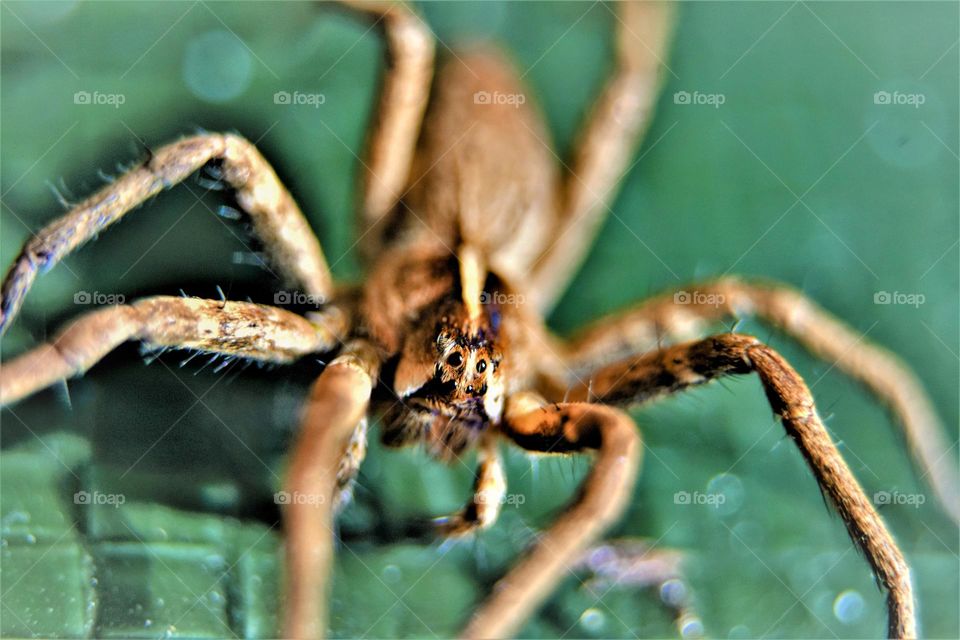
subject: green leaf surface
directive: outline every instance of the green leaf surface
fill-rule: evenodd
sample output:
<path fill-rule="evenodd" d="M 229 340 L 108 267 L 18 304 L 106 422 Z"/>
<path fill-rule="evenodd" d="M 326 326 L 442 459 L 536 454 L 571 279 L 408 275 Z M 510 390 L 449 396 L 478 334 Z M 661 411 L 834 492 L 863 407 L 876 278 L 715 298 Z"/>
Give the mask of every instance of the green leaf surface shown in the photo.
<path fill-rule="evenodd" d="M 658 113 L 589 258 L 549 321 L 560 334 L 658 292 L 729 272 L 781 280 L 803 291 L 869 339 L 896 352 L 916 370 L 956 443 L 958 418 L 958 59 L 958 4 L 896 1 L 883 3 L 683 3 Z M 202 359 L 170 352 L 146 367 L 135 344 L 117 350 L 82 378 L 39 394 L 0 413 L 1 636 L 5 637 L 274 637 L 280 608 L 281 525 L 274 501 L 302 400 L 322 365 L 312 359 L 287 368 L 230 367 L 218 373 Z M 78 201 L 142 152 L 200 129 L 236 131 L 257 143 L 304 209 L 339 280 L 359 281 L 363 274 L 353 214 L 359 161 L 382 66 L 378 33 L 339 9 L 307 3 L 11 2 L 0 7 L 0 193 L 0 264 L 9 265 L 30 233 L 63 212 L 49 186 Z M 695 391 L 634 412 L 645 440 L 644 465 L 630 507 L 610 536 L 645 539 L 682 551 L 694 608 L 708 637 L 879 637 L 885 630 L 884 603 L 867 566 L 827 508 L 801 458 L 770 414 L 758 382 L 746 377 Z M 473 459 L 446 468 L 416 450 L 397 452 L 372 443 L 353 502 L 342 515 L 330 626 L 334 637 L 447 637 L 454 633 L 496 580 L 576 494 L 589 462 L 578 458 L 539 459 L 506 448 L 510 495 L 499 524 L 470 543 L 444 544 L 425 533 L 429 519 L 455 511 L 469 496 Z M 78 292 L 135 297 L 175 293 L 270 302 L 283 285 L 249 258 L 260 249 L 244 225 L 215 215 L 231 198 L 192 179 L 155 199 L 40 278 L 2 345 L 4 359 L 22 352 L 91 307 L 73 302 Z M 737 328 L 773 343 L 807 379 L 837 442 L 869 496 L 882 491 L 904 498 L 881 509 L 913 568 L 924 637 L 960 636 L 957 529 L 943 514 L 884 408 L 830 363 L 816 361 L 779 333 L 748 318 Z M 591 3 L 433 2 L 421 6 L 446 55 L 459 42 L 490 37 L 510 52 L 546 119 L 560 156 L 568 156 L 577 127 L 609 68 L 614 7 Z M 588 590 L 583 572 L 568 577 L 522 633 L 526 637 L 661 637 L 679 634 L 656 589 Z M 273 100 L 277 91 L 325 95 L 323 105 L 282 105 Z M 924 296 L 920 304 L 875 304 L 881 292 Z M 124 97 L 121 104 L 76 104 L 76 92 Z M 876 92 L 924 97 L 922 105 L 877 103 Z M 721 106 L 683 104 L 682 92 L 724 96 Z M 682 503 L 681 494 L 724 495 L 723 505 Z"/>

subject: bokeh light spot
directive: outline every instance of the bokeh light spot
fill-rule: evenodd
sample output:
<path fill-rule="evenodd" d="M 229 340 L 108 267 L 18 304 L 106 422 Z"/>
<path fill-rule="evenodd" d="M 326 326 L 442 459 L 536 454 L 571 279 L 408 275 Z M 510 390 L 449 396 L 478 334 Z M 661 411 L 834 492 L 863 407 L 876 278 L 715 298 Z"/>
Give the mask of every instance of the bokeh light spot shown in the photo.
<path fill-rule="evenodd" d="M 196 97 L 209 102 L 220 103 L 234 99 L 245 91 L 251 82 L 253 62 L 249 50 L 237 36 L 225 30 L 213 30 L 202 34 L 192 39 L 187 45 L 183 62 L 183 78 L 187 86 Z"/>

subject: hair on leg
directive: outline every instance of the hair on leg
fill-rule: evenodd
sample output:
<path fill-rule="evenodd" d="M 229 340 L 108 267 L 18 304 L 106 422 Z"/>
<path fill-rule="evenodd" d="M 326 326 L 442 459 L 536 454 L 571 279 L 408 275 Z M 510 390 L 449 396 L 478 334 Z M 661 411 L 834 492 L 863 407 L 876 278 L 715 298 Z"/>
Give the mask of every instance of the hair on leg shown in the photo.
<path fill-rule="evenodd" d="M 832 441 L 816 410 L 813 398 L 803 380 L 780 355 L 754 337 L 736 334 L 724 334 L 702 340 L 672 346 L 604 367 L 598 371 L 589 384 L 581 384 L 571 389 L 570 398 L 620 405 L 634 405 L 726 376 L 756 373 L 760 379 L 772 408 L 808 463 L 821 489 L 840 515 L 854 544 L 864 553 L 882 587 L 887 591 L 888 633 L 891 638 L 916 637 L 916 624 L 910 570 L 898 546 Z"/>
<path fill-rule="evenodd" d="M 3 364 L 0 368 L 0 406 L 13 403 L 56 382 L 81 375 L 119 345 L 128 340 L 140 340 L 149 348 L 181 348 L 277 363 L 287 363 L 307 354 L 333 350 L 346 330 L 346 315 L 334 306 L 312 315 L 310 320 L 282 309 L 253 303 L 159 296 L 140 300 L 130 304 L 108 307 L 80 316 L 64 329 L 53 340 Z"/>
<path fill-rule="evenodd" d="M 298 207 L 271 167 L 255 147 L 244 138 L 231 134 L 204 134 L 183 139 L 158 149 L 144 162 L 71 209 L 68 213 L 46 226 L 28 240 L 8 272 L 0 290 L 0 335 L 6 330 L 15 317 L 36 277 L 54 266 L 67 255 L 151 197 L 181 182 L 211 160 L 223 160 L 223 178 L 235 189 L 238 203 L 250 215 L 255 232 L 263 242 L 282 275 L 317 299 L 329 299 L 332 293 L 332 280 L 318 240 Z"/>

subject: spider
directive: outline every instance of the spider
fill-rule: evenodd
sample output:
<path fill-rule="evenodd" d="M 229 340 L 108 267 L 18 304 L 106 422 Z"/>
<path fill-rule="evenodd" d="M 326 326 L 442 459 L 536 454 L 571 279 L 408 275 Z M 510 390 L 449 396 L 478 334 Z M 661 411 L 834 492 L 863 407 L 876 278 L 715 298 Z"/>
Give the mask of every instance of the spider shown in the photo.
<path fill-rule="evenodd" d="M 752 315 L 771 323 L 872 390 L 892 408 L 943 503 L 956 514 L 956 486 L 933 410 L 914 377 L 895 357 L 869 344 L 796 291 L 782 285 L 725 278 L 695 286 L 718 304 L 680 304 L 672 291 L 590 326 L 566 342 L 549 333 L 543 320 L 582 261 L 652 114 L 670 34 L 671 8 L 662 4 L 620 6 L 616 66 L 584 126 L 571 166 L 562 174 L 547 144 L 544 128 L 512 68 L 495 52 L 484 49 L 461 51 L 435 70 L 434 41 L 417 15 L 404 5 L 355 4 L 353 8 L 383 28 L 389 59 L 367 154 L 359 215 L 370 274 L 362 286 L 334 284 L 318 241 L 290 194 L 254 146 L 235 134 L 201 134 L 154 150 L 145 161 L 41 231 L 25 245 L 2 284 L 0 331 L 10 326 L 36 276 L 143 202 L 216 161 L 279 271 L 305 295 L 324 301 L 319 310 L 302 316 L 280 308 L 245 302 L 160 296 L 98 310 L 73 321 L 56 339 L 4 364 L 0 376 L 0 403 L 5 405 L 86 370 L 125 340 L 139 340 L 151 348 L 182 348 L 284 365 L 312 353 L 332 357 L 309 393 L 285 485 L 288 493 L 319 497 L 286 505 L 286 637 L 323 636 L 336 511 L 347 501 L 365 452 L 369 418 L 379 417 L 383 441 L 390 446 L 421 444 L 435 457 L 448 462 L 475 448 L 479 458 L 474 493 L 463 509 L 441 520 L 440 533 L 458 538 L 494 525 L 506 488 L 498 446 L 505 440 L 529 452 L 547 455 L 593 454 L 593 467 L 577 500 L 500 581 L 463 630 L 467 637 L 506 637 L 518 631 L 576 559 L 625 509 L 639 468 L 642 442 L 627 409 L 727 376 L 757 374 L 770 403 L 887 593 L 890 637 L 916 637 L 914 602 L 909 569 L 893 539 L 829 437 L 803 379 L 774 349 L 753 337 L 732 332 L 703 337 L 702 330 L 719 319 Z"/>

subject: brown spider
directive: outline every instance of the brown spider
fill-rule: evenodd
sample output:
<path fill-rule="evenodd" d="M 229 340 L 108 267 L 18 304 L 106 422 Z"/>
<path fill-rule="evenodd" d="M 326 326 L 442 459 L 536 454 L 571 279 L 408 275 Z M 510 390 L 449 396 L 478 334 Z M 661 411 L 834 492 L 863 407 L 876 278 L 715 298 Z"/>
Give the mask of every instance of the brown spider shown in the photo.
<path fill-rule="evenodd" d="M 593 107 L 567 176 L 560 176 L 538 115 L 529 104 L 509 98 L 525 94 L 509 66 L 490 50 L 462 51 L 434 74 L 434 46 L 430 31 L 403 5 L 358 4 L 355 8 L 383 26 L 389 60 L 367 157 L 361 212 L 364 248 L 370 259 L 369 280 L 361 287 L 334 286 L 318 242 L 294 201 L 255 147 L 237 135 L 201 135 L 170 144 L 44 229 L 26 244 L 3 283 L 0 330 L 9 327 L 35 277 L 136 206 L 216 159 L 278 268 L 307 295 L 327 301 L 320 311 L 303 316 L 260 304 L 159 296 L 83 315 L 50 342 L 4 364 L 0 377 L 0 403 L 9 404 L 65 378 L 80 375 L 126 339 L 284 364 L 311 353 L 336 353 L 311 390 L 285 486 L 288 492 L 318 497 L 286 505 L 286 637 L 323 636 L 336 509 L 344 501 L 364 456 L 368 415 L 381 417 L 383 441 L 394 447 L 422 442 L 433 456 L 448 461 L 473 446 L 480 451 L 474 496 L 464 510 L 443 520 L 441 533 L 457 537 L 494 524 L 506 486 L 497 447 L 502 437 L 531 452 L 554 454 L 594 451 L 596 460 L 579 498 L 500 582 L 463 631 L 467 637 L 501 637 L 516 633 L 574 561 L 624 510 L 639 467 L 642 442 L 625 409 L 723 376 L 757 373 L 771 404 L 887 593 L 890 637 L 916 637 L 911 573 L 889 532 L 833 444 L 802 378 L 771 348 L 751 336 L 730 333 L 689 340 L 717 319 L 752 314 L 784 330 L 816 355 L 831 360 L 889 404 L 944 505 L 957 517 L 956 473 L 938 453 L 945 449 L 935 415 L 913 375 L 889 353 L 861 342 L 853 332 L 798 293 L 782 286 L 724 279 L 697 286 L 722 303 L 675 305 L 673 295 L 661 296 L 592 326 L 565 344 L 550 334 L 542 320 L 583 259 L 651 115 L 670 32 L 670 8 L 665 4 L 622 5 L 617 68 Z"/>

